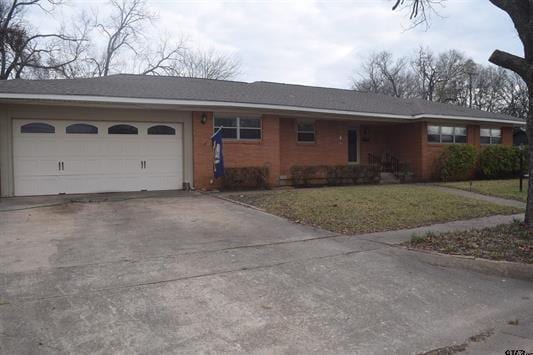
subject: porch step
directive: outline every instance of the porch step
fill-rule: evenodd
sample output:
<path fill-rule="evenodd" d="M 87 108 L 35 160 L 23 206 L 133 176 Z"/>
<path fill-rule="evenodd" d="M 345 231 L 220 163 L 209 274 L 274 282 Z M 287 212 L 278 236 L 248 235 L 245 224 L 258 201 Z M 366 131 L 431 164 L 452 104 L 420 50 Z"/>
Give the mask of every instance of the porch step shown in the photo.
<path fill-rule="evenodd" d="M 381 172 L 380 175 L 381 181 L 380 179 L 380 184 L 396 184 L 400 183 L 400 181 L 393 173 L 387 172 Z"/>

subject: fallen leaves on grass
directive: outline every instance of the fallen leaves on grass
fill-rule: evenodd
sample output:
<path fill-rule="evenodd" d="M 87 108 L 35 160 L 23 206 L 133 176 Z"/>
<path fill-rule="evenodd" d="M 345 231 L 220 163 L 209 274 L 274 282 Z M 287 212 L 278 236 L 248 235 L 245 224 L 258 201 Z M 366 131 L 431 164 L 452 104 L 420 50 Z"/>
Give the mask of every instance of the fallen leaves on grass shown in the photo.
<path fill-rule="evenodd" d="M 439 234 L 429 233 L 423 236 L 417 236 L 412 238 L 410 242 L 406 243 L 408 246 L 419 249 L 435 251 L 448 254 L 462 255 L 495 260 L 501 260 L 528 263 L 533 263 L 533 233 L 526 228 L 522 223 L 516 221 L 510 224 L 500 225 L 496 227 L 477 230 L 472 230 Z"/>

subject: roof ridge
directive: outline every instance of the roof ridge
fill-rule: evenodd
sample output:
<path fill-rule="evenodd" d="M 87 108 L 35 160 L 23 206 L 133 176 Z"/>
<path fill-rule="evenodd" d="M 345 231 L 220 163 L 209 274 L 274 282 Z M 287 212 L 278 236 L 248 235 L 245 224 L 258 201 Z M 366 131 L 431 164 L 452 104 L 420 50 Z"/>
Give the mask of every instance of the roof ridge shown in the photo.
<path fill-rule="evenodd" d="M 188 76 L 167 75 L 157 75 L 145 74 L 125 73 L 118 73 L 112 74 L 106 77 L 119 76 L 130 76 L 135 77 L 162 78 L 181 79 L 194 80 L 203 81 L 207 81 L 226 82 L 231 83 L 250 84 L 250 82 L 235 80 L 221 79 L 203 78 Z"/>

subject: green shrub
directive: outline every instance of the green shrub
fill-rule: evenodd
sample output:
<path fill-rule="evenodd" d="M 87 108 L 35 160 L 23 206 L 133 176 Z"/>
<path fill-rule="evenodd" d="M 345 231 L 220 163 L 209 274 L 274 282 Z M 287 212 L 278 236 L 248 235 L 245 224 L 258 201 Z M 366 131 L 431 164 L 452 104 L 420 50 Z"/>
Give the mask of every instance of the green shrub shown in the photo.
<path fill-rule="evenodd" d="M 491 179 L 502 178 L 516 177 L 519 171 L 520 153 L 518 147 L 498 145 L 492 145 L 484 148 L 479 155 L 479 169 L 482 176 L 483 177 Z"/>
<path fill-rule="evenodd" d="M 439 158 L 437 166 L 437 177 L 444 181 L 465 180 L 471 178 L 475 169 L 477 160 L 477 151 L 475 147 L 468 144 L 462 145 L 451 145 L 446 147 Z"/>
<path fill-rule="evenodd" d="M 357 165 L 348 165 L 328 166 L 322 165 L 320 166 L 292 166 L 290 170 L 293 185 L 298 187 L 324 185 L 334 186 L 362 184 L 375 183 L 379 182 L 379 170 L 373 167 Z"/>
<path fill-rule="evenodd" d="M 261 167 L 251 167 L 229 168 L 225 168 L 224 175 L 222 179 L 222 188 L 227 190 L 238 189 L 248 189 L 267 188 L 268 184 L 269 168 L 265 166 Z"/>

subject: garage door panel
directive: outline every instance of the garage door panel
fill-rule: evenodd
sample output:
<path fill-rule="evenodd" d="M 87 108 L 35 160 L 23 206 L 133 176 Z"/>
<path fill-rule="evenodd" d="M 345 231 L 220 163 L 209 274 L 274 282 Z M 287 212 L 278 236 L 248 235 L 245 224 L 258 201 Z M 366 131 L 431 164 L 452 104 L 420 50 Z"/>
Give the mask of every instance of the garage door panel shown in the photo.
<path fill-rule="evenodd" d="M 70 138 L 63 140 L 63 144 L 61 146 L 61 154 L 66 157 L 70 156 L 89 157 L 105 157 L 107 152 L 109 151 L 105 145 L 103 137 L 96 137 L 89 139 L 74 139 Z"/>
<path fill-rule="evenodd" d="M 133 191 L 138 191 L 143 190 L 142 182 L 138 176 L 109 174 L 107 175 L 82 175 L 84 176 L 70 175 L 62 176 L 60 180 L 61 192 L 66 193 L 85 193 L 108 192 Z"/>
<path fill-rule="evenodd" d="M 155 176 L 162 174 L 170 174 L 179 175 L 181 172 L 181 164 L 174 159 L 156 159 L 152 158 L 147 160 L 147 168 L 145 174 Z"/>
<path fill-rule="evenodd" d="M 35 177 L 42 176 L 52 175 L 57 176 L 59 171 L 58 164 L 58 160 L 27 158 L 18 158 L 16 166 L 14 172 L 14 177 L 37 176 Z M 39 172 L 38 174 L 35 174 L 35 170 Z"/>
<path fill-rule="evenodd" d="M 55 175 L 56 176 L 50 175 L 48 176 L 44 175 L 39 176 L 21 176 L 15 177 L 16 181 L 15 188 L 15 195 L 23 196 L 26 195 L 39 195 L 56 194 L 61 193 L 60 185 L 59 180 L 59 176 Z"/>
<path fill-rule="evenodd" d="M 44 139 L 40 137 L 36 137 L 33 139 L 30 137 L 23 137 L 25 138 L 14 139 L 13 147 L 14 154 L 14 158 L 29 157 L 48 157 L 52 154 L 56 156 L 60 154 L 61 150 L 53 138 L 48 138 Z"/>

